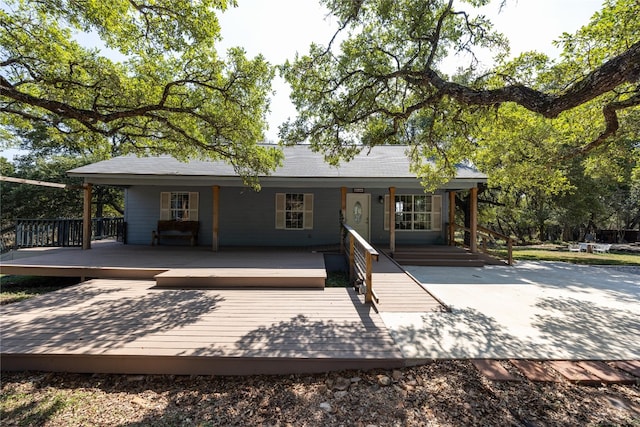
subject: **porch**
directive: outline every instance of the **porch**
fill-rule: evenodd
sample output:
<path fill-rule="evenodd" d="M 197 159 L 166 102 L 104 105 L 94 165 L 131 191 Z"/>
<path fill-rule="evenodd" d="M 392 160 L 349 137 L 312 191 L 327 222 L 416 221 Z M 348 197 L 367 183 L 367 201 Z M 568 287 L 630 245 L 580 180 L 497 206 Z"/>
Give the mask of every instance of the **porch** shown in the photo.
<path fill-rule="evenodd" d="M 179 287 L 272 287 L 323 288 L 326 277 L 324 258 L 321 252 L 292 248 L 227 248 L 216 253 L 205 247 L 124 245 L 113 241 L 94 241 L 91 250 L 64 247 L 50 248 L 31 248 L 15 251 L 2 258 L 2 274 L 81 277 L 86 278 L 155 280 L 158 286 Z"/>

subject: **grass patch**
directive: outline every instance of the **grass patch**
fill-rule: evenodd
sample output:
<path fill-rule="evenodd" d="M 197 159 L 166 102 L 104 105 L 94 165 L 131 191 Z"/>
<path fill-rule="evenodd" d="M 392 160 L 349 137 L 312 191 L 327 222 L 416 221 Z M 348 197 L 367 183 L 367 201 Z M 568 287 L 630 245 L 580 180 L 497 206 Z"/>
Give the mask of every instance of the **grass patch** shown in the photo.
<path fill-rule="evenodd" d="M 344 288 L 349 287 L 349 277 L 348 273 L 344 272 L 327 272 L 327 278 L 325 282 L 325 287 L 334 288 Z"/>
<path fill-rule="evenodd" d="M 0 305 L 22 301 L 33 297 L 39 295 L 54 291 L 76 284 L 80 282 L 80 278 L 76 277 L 58 277 L 28 276 L 0 275 Z"/>
<path fill-rule="evenodd" d="M 517 247 L 513 247 L 513 258 L 517 260 L 542 261 L 548 261 L 567 262 L 577 264 L 600 265 L 617 265 L 640 266 L 640 254 L 618 253 L 613 253 L 601 254 L 581 252 L 570 252 L 565 249 L 551 249 Z M 506 256 L 506 251 L 502 251 L 504 256 Z"/>
<path fill-rule="evenodd" d="M 85 393 L 81 390 L 60 390 L 52 387 L 41 389 L 31 382 L 23 383 L 2 390 L 0 397 L 0 419 L 12 421 L 11 425 L 25 426 L 44 425 L 59 418 L 59 414 L 66 411 L 74 412 L 73 408 L 81 407 L 85 402 Z"/>

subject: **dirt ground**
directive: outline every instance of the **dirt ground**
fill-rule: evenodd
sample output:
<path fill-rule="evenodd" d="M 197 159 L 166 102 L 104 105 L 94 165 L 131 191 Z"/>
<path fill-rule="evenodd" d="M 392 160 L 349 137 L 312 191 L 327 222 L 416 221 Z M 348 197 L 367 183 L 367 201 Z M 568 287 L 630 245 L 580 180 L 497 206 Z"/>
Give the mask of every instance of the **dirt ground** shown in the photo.
<path fill-rule="evenodd" d="M 481 375 L 468 361 L 438 361 L 422 366 L 391 371 L 354 371 L 309 375 L 235 377 L 53 374 L 45 373 L 2 373 L 0 401 L 0 425 L 5 426 L 23 425 L 56 426 L 385 426 L 640 426 L 640 385 L 582 386 L 561 380 L 556 383 L 534 383 L 524 379 L 514 382 L 494 382 Z"/>

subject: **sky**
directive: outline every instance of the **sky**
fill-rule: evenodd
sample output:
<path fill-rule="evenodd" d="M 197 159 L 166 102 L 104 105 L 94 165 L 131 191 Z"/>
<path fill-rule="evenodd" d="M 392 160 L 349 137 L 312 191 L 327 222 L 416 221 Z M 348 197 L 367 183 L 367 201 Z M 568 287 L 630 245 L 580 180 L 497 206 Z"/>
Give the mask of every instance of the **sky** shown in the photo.
<path fill-rule="evenodd" d="M 275 65 L 294 58 L 296 53 L 305 54 L 312 41 L 326 45 L 337 27 L 337 20 L 329 15 L 317 0 L 238 0 L 238 7 L 229 9 L 220 16 L 223 40 L 219 45 L 219 53 L 233 46 L 243 46 L 250 57 L 262 53 L 269 62 Z M 482 11 L 493 21 L 497 29 L 506 35 L 510 40 L 512 56 L 516 56 L 523 51 L 538 50 L 555 58 L 560 52 L 552 46 L 552 41 L 558 39 L 563 32 L 571 33 L 588 23 L 593 13 L 601 8 L 602 0 L 507 0 L 506 6 L 499 12 L 500 0 L 495 1 Z M 276 92 L 271 102 L 271 112 L 268 117 L 269 128 L 266 132 L 266 141 L 276 142 L 279 125 L 296 115 L 295 109 L 289 99 L 290 90 L 283 80 L 276 76 L 273 87 Z M 0 154 L 10 159 L 16 154 L 18 150 L 3 150 Z"/>

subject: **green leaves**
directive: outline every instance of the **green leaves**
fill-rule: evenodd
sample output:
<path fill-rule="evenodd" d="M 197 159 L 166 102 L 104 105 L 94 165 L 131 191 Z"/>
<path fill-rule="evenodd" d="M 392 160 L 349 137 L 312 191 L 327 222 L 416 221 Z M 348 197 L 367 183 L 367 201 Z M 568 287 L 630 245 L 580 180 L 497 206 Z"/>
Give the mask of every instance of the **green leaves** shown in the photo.
<path fill-rule="evenodd" d="M 218 56 L 214 44 L 221 36 L 216 13 L 234 2 L 215 0 L 158 0 L 150 1 L 70 2 L 61 0 L 11 2 L 0 15 L 0 125 L 16 134 L 37 125 L 46 127 L 52 138 L 64 145 L 75 139 L 74 150 L 84 143 L 86 149 L 95 149 L 96 145 L 109 147 L 117 136 L 120 153 L 134 152 L 142 155 L 168 153 L 180 159 L 195 158 L 227 159 L 251 184 L 257 175 L 269 173 L 278 163 L 279 153 L 258 147 L 263 138 L 274 70 L 261 55 L 249 60 L 241 48 L 231 49 L 224 60 Z M 105 47 L 114 50 L 107 56 L 103 52 Z"/>
<path fill-rule="evenodd" d="M 590 24 L 573 35 L 563 35 L 565 50 L 561 61 L 554 63 L 541 53 L 529 52 L 506 62 L 507 39 L 493 31 L 491 23 L 470 7 L 489 3 L 485 1 L 452 2 L 435 0 L 421 1 L 333 0 L 324 2 L 343 24 L 334 40 L 344 39 L 340 46 L 311 46 L 309 53 L 281 67 L 281 73 L 292 86 L 292 100 L 298 109 L 299 118 L 282 126 L 280 135 L 288 144 L 307 140 L 334 161 L 347 160 L 356 152 L 366 146 L 403 143 L 415 146 L 414 171 L 431 188 L 452 175 L 455 163 L 471 160 L 484 168 L 496 184 L 519 177 L 521 182 L 540 188 L 546 193 L 556 193 L 572 188 L 564 169 L 566 161 L 614 143 L 615 137 L 637 128 L 626 117 L 636 116 L 640 100 L 640 40 L 637 17 L 640 13 L 640 5 L 634 0 L 608 1 Z M 477 70 L 473 61 L 449 79 L 439 68 L 444 57 L 459 52 L 473 52 L 480 48 L 489 48 L 500 61 L 492 70 Z"/>

